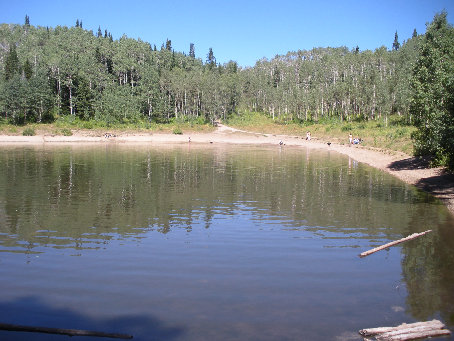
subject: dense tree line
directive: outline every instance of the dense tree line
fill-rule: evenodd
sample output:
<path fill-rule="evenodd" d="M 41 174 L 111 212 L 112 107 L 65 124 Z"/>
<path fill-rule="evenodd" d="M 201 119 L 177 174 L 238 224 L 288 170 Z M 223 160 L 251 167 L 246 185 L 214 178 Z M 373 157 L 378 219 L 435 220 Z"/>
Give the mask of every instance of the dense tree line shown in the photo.
<path fill-rule="evenodd" d="M 416 124 L 420 129 L 420 136 L 429 136 L 435 147 L 419 144 L 419 151 L 446 154 L 446 143 L 454 144 L 442 136 L 452 136 L 452 80 L 453 75 L 452 28 L 447 22 L 445 11 L 435 17 L 426 34 L 419 36 L 415 30 L 411 38 L 400 43 L 397 31 L 390 51 L 386 47 L 362 51 L 357 47 L 351 50 L 345 47 L 302 50 L 257 61 L 254 67 L 240 68 L 234 60 L 224 64 L 217 63 L 213 50 L 209 49 L 205 60 L 196 57 L 194 43 L 189 44 L 189 54 L 175 51 L 169 38 L 159 49 L 149 43 L 124 36 L 115 41 L 109 32 L 99 27 L 97 33 L 83 29 L 81 20 L 77 19 L 75 27 L 34 27 L 26 15 L 24 25 L 0 24 L 0 114 L 15 123 L 51 121 L 65 115 L 86 120 L 99 120 L 107 123 L 120 122 L 190 120 L 209 122 L 250 111 L 262 112 L 280 121 L 312 122 L 328 119 L 341 121 L 382 119 L 387 123 L 390 115 L 397 115 L 405 124 Z M 428 121 L 437 123 L 430 129 Z M 439 90 L 430 90 L 431 85 Z"/>
<path fill-rule="evenodd" d="M 315 120 L 334 116 L 342 120 L 357 118 L 371 119 L 396 113 L 409 119 L 409 77 L 412 63 L 416 61 L 420 39 L 417 35 L 400 45 L 396 34 L 392 52 L 383 47 L 373 51 L 350 51 L 346 48 L 315 48 L 309 51 L 290 52 L 286 55 L 258 61 L 254 67 L 241 69 L 234 61 L 221 65 L 217 61 L 210 47 L 205 61 L 195 57 L 195 45 L 190 43 L 188 55 L 174 51 L 169 38 L 158 50 L 149 43 L 124 36 L 114 41 L 112 35 L 99 27 L 97 34 L 82 28 L 82 22 L 77 19 L 75 27 L 48 28 L 31 26 L 27 15 L 24 25 L 0 25 L 1 84 L 0 109 L 3 115 L 15 122 L 51 120 L 58 115 L 68 115 L 111 122 L 129 122 L 146 118 L 157 121 L 168 121 L 172 119 L 199 119 L 213 121 L 244 109 L 266 112 L 274 117 L 301 120 Z"/>
<path fill-rule="evenodd" d="M 56 116 L 71 115 L 87 120 L 91 119 L 113 122 L 130 122 L 145 118 L 157 121 L 168 121 L 173 118 L 208 121 L 231 114 L 237 107 L 240 96 L 239 68 L 234 61 L 223 65 L 217 64 L 212 49 L 208 53 L 206 63 L 195 57 L 195 46 L 191 43 L 189 54 L 173 51 L 170 39 L 158 50 L 149 43 L 124 36 L 114 41 L 112 35 L 99 29 L 96 35 L 82 28 L 82 23 L 77 20 L 75 27 L 64 27 L 48 28 L 31 26 L 27 16 L 25 25 L 10 25 L 4 24 L 0 26 L 0 113 L 14 123 L 53 120 Z"/>

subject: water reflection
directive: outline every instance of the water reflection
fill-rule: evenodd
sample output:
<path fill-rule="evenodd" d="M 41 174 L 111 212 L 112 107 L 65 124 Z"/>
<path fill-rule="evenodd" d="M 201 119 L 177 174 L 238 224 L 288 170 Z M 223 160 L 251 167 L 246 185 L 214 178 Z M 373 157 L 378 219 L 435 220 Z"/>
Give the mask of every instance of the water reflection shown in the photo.
<path fill-rule="evenodd" d="M 415 214 L 420 225 L 433 220 L 434 210 L 418 203 L 435 202 L 432 197 L 392 179 L 382 173 L 356 164 L 352 168 L 351 161 L 330 153 L 326 155 L 296 150 L 280 152 L 254 148 L 238 152 L 223 148 L 205 150 L 130 148 L 115 146 L 98 148 L 87 147 L 31 148 L 5 148 L 0 156 L 2 168 L 0 180 L 1 242 L 4 248 L 20 246 L 30 251 L 37 245 L 56 247 L 86 248 L 101 247 L 117 235 L 137 234 L 137 228 L 167 233 L 174 228 L 183 228 L 190 232 L 193 221 L 202 219 L 208 229 L 215 215 L 231 216 L 247 208 L 253 219 L 272 223 L 274 216 L 296 228 L 368 237 L 372 235 L 385 236 L 406 234 Z"/>
<path fill-rule="evenodd" d="M 379 171 L 329 151 L 314 151 L 296 148 L 229 147 L 199 147 L 193 143 L 190 148 L 175 146 L 125 146 L 3 147 L 0 156 L 0 264 L 6 278 L 13 278 L 18 287 L 0 279 L 0 287 L 20 302 L 22 297 L 29 295 L 61 304 L 77 303 L 82 315 L 94 308 L 83 302 L 97 302 L 97 315 L 107 315 L 116 309 L 132 309 L 132 315 L 151 315 L 174 322 L 187 332 L 183 339 L 195 339 L 201 334 L 229 340 L 233 329 L 238 337 L 254 339 L 301 339 L 303 329 L 308 340 L 331 339 L 336 335 L 380 324 L 397 324 L 414 319 L 426 319 L 439 314 L 453 326 L 453 222 L 445 207 L 434 198 Z M 361 251 L 430 228 L 435 232 L 430 236 L 361 260 L 357 256 Z M 39 296 L 49 287 L 59 298 Z M 105 287 L 119 295 L 114 301 L 103 292 Z M 74 273 L 80 273 L 85 280 L 77 285 Z M 49 274 L 46 280 L 29 271 Z M 188 325 L 187 316 L 193 316 L 193 325 Z M 29 268 L 22 265 L 24 254 Z M 217 336 L 206 332 L 217 329 Z"/>

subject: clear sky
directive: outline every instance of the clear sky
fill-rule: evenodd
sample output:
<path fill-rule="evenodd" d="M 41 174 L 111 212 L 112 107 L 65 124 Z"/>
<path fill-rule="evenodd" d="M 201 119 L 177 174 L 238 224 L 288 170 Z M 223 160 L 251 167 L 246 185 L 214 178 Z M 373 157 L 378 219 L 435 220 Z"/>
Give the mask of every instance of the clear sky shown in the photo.
<path fill-rule="evenodd" d="M 139 38 L 160 48 L 167 38 L 172 41 L 172 46 L 176 51 L 188 53 L 190 43 L 194 43 L 196 56 L 205 61 L 210 46 L 218 62 L 223 63 L 234 60 L 242 66 L 253 66 L 256 61 L 264 57 L 270 59 L 279 54 L 285 54 L 289 51 L 309 50 L 315 47 L 336 47 L 345 46 L 350 49 L 359 46 L 360 50 L 373 50 L 383 45 L 390 49 L 397 30 L 400 42 L 411 37 L 414 29 L 419 33 L 424 33 L 428 22 L 432 21 L 435 14 L 445 9 L 448 13 L 448 20 L 452 25 L 454 16 L 454 0 L 314 0 L 308 1 L 272 0 L 229 0 L 162 0 L 158 1 L 122 0 L 69 0 L 64 1 L 0 0 L 0 23 L 24 23 L 25 14 L 30 17 L 30 23 L 35 26 L 74 26 L 77 19 L 82 20 L 83 28 L 97 32 L 99 25 L 103 33 L 106 28 L 116 40 L 124 34 L 131 38 Z"/>

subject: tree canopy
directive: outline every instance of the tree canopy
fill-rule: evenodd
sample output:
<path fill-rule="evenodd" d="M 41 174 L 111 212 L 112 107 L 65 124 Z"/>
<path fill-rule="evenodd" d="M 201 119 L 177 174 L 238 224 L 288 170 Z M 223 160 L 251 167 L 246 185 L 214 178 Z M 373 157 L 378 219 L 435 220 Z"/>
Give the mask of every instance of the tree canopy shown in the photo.
<path fill-rule="evenodd" d="M 419 128 L 414 137 L 417 154 L 431 154 L 436 156 L 436 162 L 449 165 L 454 170 L 454 28 L 447 21 L 447 12 L 436 15 L 433 22 L 429 24 L 421 45 L 420 53 L 414 68 L 411 81 L 412 91 L 412 98 L 410 112 L 415 118 L 415 125 Z"/>

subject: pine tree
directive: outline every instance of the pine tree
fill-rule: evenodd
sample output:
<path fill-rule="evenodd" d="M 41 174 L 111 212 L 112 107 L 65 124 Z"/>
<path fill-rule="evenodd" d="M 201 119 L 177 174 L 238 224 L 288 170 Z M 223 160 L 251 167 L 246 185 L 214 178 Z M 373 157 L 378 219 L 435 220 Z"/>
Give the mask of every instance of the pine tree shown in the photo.
<path fill-rule="evenodd" d="M 107 28 L 105 31 L 104 38 L 107 38 L 108 36 Z"/>
<path fill-rule="evenodd" d="M 79 21 L 77 18 L 76 23 L 76 28 L 79 28 L 80 24 L 79 25 Z"/>
<path fill-rule="evenodd" d="M 98 38 L 102 37 L 102 31 L 99 25 L 98 30 L 97 36 Z"/>
<path fill-rule="evenodd" d="M 82 28 L 83 28 L 82 24 L 82 20 L 80 20 L 79 27 Z"/>
<path fill-rule="evenodd" d="M 216 65 L 216 57 L 215 59 L 214 54 L 212 48 L 210 47 L 207 55 L 206 64 L 207 64 L 209 69 L 212 70 Z"/>
<path fill-rule="evenodd" d="M 8 80 L 12 78 L 14 74 L 18 73 L 20 68 L 19 65 L 19 61 L 16 50 L 16 45 L 13 43 L 11 43 L 9 52 L 6 57 L 5 64 L 5 73 L 4 75 L 6 80 Z"/>
<path fill-rule="evenodd" d="M 398 40 L 398 34 L 396 30 L 395 35 L 394 41 L 392 47 L 392 48 L 395 52 L 396 51 L 400 48 L 400 44 Z"/>
<path fill-rule="evenodd" d="M 412 38 L 416 38 L 418 34 L 417 33 L 416 28 L 415 28 L 412 35 Z"/>
<path fill-rule="evenodd" d="M 28 59 L 27 59 L 24 64 L 24 65 L 23 69 L 24 73 L 26 79 L 30 79 L 33 75 L 33 72 L 32 67 Z"/>
<path fill-rule="evenodd" d="M 29 17 L 27 14 L 25 17 L 25 26 L 28 27 L 30 26 L 30 22 Z"/>
<path fill-rule="evenodd" d="M 165 48 L 166 49 L 169 51 L 173 50 L 172 49 L 171 40 L 167 39 L 166 41 Z"/>
<path fill-rule="evenodd" d="M 194 43 L 190 43 L 189 56 L 189 57 L 194 58 L 195 58 L 195 52 Z"/>

